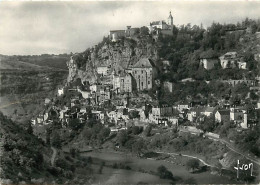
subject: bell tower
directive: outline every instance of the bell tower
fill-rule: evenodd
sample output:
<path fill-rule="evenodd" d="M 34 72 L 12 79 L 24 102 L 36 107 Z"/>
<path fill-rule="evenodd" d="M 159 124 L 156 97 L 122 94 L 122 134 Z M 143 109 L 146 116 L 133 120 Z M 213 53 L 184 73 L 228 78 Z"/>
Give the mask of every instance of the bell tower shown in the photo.
<path fill-rule="evenodd" d="M 168 25 L 173 26 L 173 18 L 171 14 L 171 10 L 168 18 L 167 21 L 167 23 Z"/>

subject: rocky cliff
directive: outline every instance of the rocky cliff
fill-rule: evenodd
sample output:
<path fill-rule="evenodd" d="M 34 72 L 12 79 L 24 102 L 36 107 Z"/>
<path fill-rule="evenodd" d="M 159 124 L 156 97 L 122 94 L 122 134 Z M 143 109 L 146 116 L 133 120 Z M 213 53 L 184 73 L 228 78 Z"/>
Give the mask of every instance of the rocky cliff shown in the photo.
<path fill-rule="evenodd" d="M 82 81 L 88 81 L 92 83 L 96 81 L 97 79 L 96 70 L 91 60 L 86 60 L 85 63 L 85 70 L 84 68 L 80 68 L 75 58 L 78 54 L 76 55 L 71 56 L 71 58 L 67 63 L 67 67 L 68 65 L 69 72 L 67 80 L 67 82 L 72 82 L 78 78 L 82 79 Z"/>
<path fill-rule="evenodd" d="M 134 64 L 142 58 L 149 58 L 156 62 L 158 58 L 157 46 L 156 45 L 151 38 L 147 36 L 147 37 L 138 38 L 130 39 L 125 38 L 117 42 L 112 42 L 108 39 L 105 39 L 100 43 L 94 47 L 86 50 L 85 52 L 76 54 L 71 57 L 70 61 L 66 62 L 69 69 L 68 82 L 71 82 L 78 78 L 79 78 L 85 81 L 93 82 L 97 80 L 96 69 L 100 66 L 111 66 L 111 71 L 115 70 L 116 71 L 127 68 Z"/>

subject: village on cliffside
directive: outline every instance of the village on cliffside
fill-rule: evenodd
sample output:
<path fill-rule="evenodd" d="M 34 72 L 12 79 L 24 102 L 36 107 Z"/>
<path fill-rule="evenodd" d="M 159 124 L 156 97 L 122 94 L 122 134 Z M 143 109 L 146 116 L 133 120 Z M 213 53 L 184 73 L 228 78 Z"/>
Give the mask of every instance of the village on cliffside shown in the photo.
<path fill-rule="evenodd" d="M 251 146 L 244 150 L 236 149 L 237 145 L 244 146 L 241 138 L 246 138 L 259 127 L 260 113 L 260 103 L 259 99 L 260 85 L 259 65 L 260 61 L 260 25 L 256 28 L 250 19 L 236 25 L 222 25 L 214 23 L 210 28 L 206 29 L 201 26 L 182 26 L 177 28 L 174 23 L 171 11 L 166 21 L 155 21 L 146 26 L 135 28 L 128 26 L 126 30 L 113 30 L 97 45 L 81 53 L 73 54 L 67 64 L 69 71 L 67 83 L 58 87 L 56 96 L 45 98 L 45 109 L 31 120 L 36 135 L 44 140 L 52 137 L 47 128 L 56 126 L 57 128 L 70 131 L 67 135 L 78 133 L 87 124 L 100 123 L 109 130 L 110 135 L 121 131 L 135 128 L 140 134 L 150 126 L 156 135 L 172 130 L 179 133 L 189 133 L 196 136 L 208 138 L 222 143 L 236 151 L 240 151 L 249 159 L 259 162 L 260 150 L 258 146 L 260 140 L 252 140 Z M 120 148 L 125 144 L 115 143 L 114 147 Z M 59 132 L 62 138 L 66 135 Z M 89 148 L 95 148 L 94 144 Z"/>

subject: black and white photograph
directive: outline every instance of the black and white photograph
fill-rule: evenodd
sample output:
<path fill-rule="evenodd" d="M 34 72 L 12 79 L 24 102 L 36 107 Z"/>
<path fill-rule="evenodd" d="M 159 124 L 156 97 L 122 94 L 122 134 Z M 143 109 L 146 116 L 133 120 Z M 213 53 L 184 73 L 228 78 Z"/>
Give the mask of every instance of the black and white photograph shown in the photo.
<path fill-rule="evenodd" d="M 227 1 L 209 0 L 172 1 L 166 0 L 142 1 L 54 1 L 0 0 L 0 185 L 150 185 L 197 184 L 260 184 L 260 1 L 256 0 Z"/>

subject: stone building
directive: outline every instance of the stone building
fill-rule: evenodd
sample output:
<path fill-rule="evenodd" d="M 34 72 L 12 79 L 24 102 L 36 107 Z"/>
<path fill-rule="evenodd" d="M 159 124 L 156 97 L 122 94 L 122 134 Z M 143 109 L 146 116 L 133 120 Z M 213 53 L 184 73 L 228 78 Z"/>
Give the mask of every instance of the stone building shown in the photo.
<path fill-rule="evenodd" d="M 230 120 L 230 110 L 218 110 L 215 114 L 215 118 L 216 122 L 220 122 L 224 123 L 225 122 L 229 122 Z"/>
<path fill-rule="evenodd" d="M 154 64 L 150 59 L 146 58 L 142 58 L 144 59 L 140 59 L 135 65 L 131 67 L 132 71 L 131 73 L 134 79 L 134 85 L 136 85 L 136 89 L 139 91 L 151 89 L 153 86 L 155 76 L 156 78 L 157 72 Z"/>
<path fill-rule="evenodd" d="M 172 35 L 173 33 L 172 34 L 173 22 L 173 18 L 171 14 L 171 11 L 170 14 L 168 18 L 167 17 L 167 21 L 162 20 L 160 21 L 155 21 L 151 22 L 149 26 L 148 27 L 150 33 L 155 32 L 153 31 L 157 31 L 157 33 L 161 32 L 162 34 L 167 35 Z"/>
<path fill-rule="evenodd" d="M 254 59 L 259 62 L 260 62 L 260 53 L 256 53 L 255 55 L 254 53 Z"/>
<path fill-rule="evenodd" d="M 163 89 L 168 92 L 173 92 L 173 88 L 174 84 L 172 82 L 166 81 L 164 82 L 163 83 Z"/>
<path fill-rule="evenodd" d="M 131 28 L 131 26 L 127 26 L 127 29 L 125 30 L 111 30 L 109 34 L 109 37 L 112 42 L 115 42 L 123 38 L 124 37 L 132 37 L 138 34 L 139 34 L 140 30 L 139 28 Z"/>
<path fill-rule="evenodd" d="M 102 104 L 106 101 L 110 101 L 112 97 L 112 93 L 110 87 L 108 86 L 103 86 L 105 87 L 101 87 L 95 94 L 95 98 L 96 104 Z"/>
<path fill-rule="evenodd" d="M 127 37 L 131 37 L 137 35 L 140 31 L 140 29 L 138 28 L 131 28 L 131 26 L 127 26 L 127 29 L 125 31 L 125 36 Z"/>
<path fill-rule="evenodd" d="M 240 79 L 242 80 L 222 80 L 223 83 L 228 83 L 230 85 L 234 86 L 239 84 L 244 83 L 248 86 L 251 87 L 256 85 L 256 80 Z"/>
<path fill-rule="evenodd" d="M 201 66 L 202 64 L 204 68 L 208 70 L 213 69 L 216 63 L 217 64 L 218 63 L 218 59 L 214 58 L 201 58 L 200 60 Z"/>
<path fill-rule="evenodd" d="M 107 66 L 100 66 L 98 67 L 97 68 L 97 73 L 102 76 L 104 76 L 108 75 L 109 71 L 109 67 Z"/>
<path fill-rule="evenodd" d="M 133 86 L 133 78 L 132 74 L 126 73 L 127 72 L 122 72 L 118 75 L 117 76 L 114 72 L 113 75 L 112 80 L 113 84 L 113 88 L 116 92 L 117 93 L 122 92 L 120 93 L 125 92 L 132 92 L 134 87 Z"/>
<path fill-rule="evenodd" d="M 242 69 L 246 69 L 247 67 L 247 63 L 243 61 L 243 57 L 240 56 L 239 57 L 237 52 L 227 52 L 227 53 L 219 57 L 220 62 L 221 66 L 223 69 L 230 68 L 237 68 L 235 67 Z"/>
<path fill-rule="evenodd" d="M 112 42 L 115 42 L 124 37 L 125 37 L 125 30 L 111 30 L 109 34 L 109 36 Z"/>

